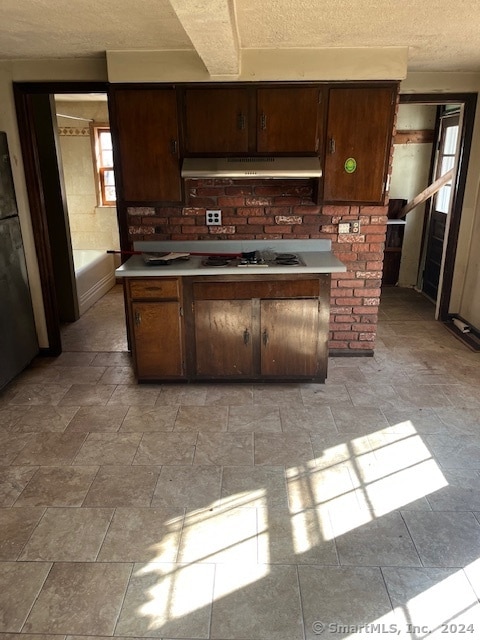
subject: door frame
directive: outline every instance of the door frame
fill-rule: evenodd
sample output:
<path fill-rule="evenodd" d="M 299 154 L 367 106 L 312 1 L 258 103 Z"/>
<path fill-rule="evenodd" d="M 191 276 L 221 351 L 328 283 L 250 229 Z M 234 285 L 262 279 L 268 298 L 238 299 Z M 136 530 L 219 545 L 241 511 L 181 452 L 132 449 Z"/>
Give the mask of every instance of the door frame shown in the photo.
<path fill-rule="evenodd" d="M 108 93 L 108 82 L 14 82 L 13 87 L 17 119 L 30 212 L 41 285 L 48 341 L 48 347 L 41 350 L 43 355 L 58 356 L 62 351 L 58 300 L 55 283 L 53 260 L 53 248 L 49 231 L 45 197 L 45 185 L 42 178 L 34 117 L 34 108 L 32 104 L 32 96 L 42 95 L 47 97 L 59 93 L 79 94 L 84 93 Z M 58 197 L 62 197 L 59 191 Z"/>
<path fill-rule="evenodd" d="M 456 256 L 462 212 L 469 159 L 471 148 L 477 99 L 477 93 L 448 93 L 444 94 L 400 94 L 400 104 L 419 104 L 434 105 L 459 104 L 463 106 L 463 113 L 460 134 L 457 171 L 453 185 L 453 191 L 451 205 L 451 214 L 448 229 L 444 242 L 446 242 L 443 270 L 440 275 L 440 284 L 437 301 L 438 319 L 443 322 L 449 321 L 451 315 L 449 311 Z M 424 240 L 422 238 L 422 253 Z"/>

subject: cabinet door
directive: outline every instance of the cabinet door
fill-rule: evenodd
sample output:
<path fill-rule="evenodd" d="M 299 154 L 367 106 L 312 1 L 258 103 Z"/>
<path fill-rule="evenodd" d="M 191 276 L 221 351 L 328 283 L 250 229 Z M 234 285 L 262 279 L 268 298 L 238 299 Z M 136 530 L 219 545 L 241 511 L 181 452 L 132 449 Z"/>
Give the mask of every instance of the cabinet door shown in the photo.
<path fill-rule="evenodd" d="M 249 104 L 248 93 L 246 89 L 186 89 L 185 94 L 185 150 L 189 153 L 248 153 L 248 108 Z"/>
<path fill-rule="evenodd" d="M 137 378 L 141 379 L 172 378 L 179 378 L 184 377 L 183 364 L 183 341 L 182 318 L 180 312 L 180 304 L 175 301 L 167 301 L 163 302 L 133 302 L 131 306 L 132 310 L 133 345 L 133 353 L 136 365 Z"/>
<path fill-rule="evenodd" d="M 317 375 L 319 370 L 318 356 L 319 312 L 318 299 L 304 300 L 261 300 L 261 375 L 266 376 L 302 376 L 313 377 Z"/>
<path fill-rule="evenodd" d="M 204 376 L 252 376 L 254 372 L 253 363 L 252 316 L 252 300 L 196 300 L 195 306 L 196 374 Z"/>
<path fill-rule="evenodd" d="M 361 202 L 375 204 L 382 204 L 384 198 L 392 132 L 395 101 L 395 90 L 392 86 L 385 88 L 335 88 L 330 90 L 327 126 L 326 153 L 324 172 L 324 201 L 336 201 Z"/>
<path fill-rule="evenodd" d="M 181 201 L 181 182 L 179 164 L 177 108 L 175 89 L 121 89 L 113 91 L 114 115 L 115 124 L 113 131 L 115 149 L 115 136 L 117 140 L 116 149 L 119 155 L 119 163 L 121 171 L 121 182 L 124 201 L 146 202 L 165 201 L 172 202 Z"/>
<path fill-rule="evenodd" d="M 275 88 L 257 89 L 257 151 L 261 153 L 317 153 L 319 144 L 318 135 L 318 129 L 320 102 L 320 88 L 305 87 L 307 88 Z"/>

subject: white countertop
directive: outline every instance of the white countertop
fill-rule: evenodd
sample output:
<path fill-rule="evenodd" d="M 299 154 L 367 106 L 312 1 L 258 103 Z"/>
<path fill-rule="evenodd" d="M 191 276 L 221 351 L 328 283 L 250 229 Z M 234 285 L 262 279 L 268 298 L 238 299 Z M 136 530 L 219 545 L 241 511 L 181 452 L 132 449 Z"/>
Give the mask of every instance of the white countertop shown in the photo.
<path fill-rule="evenodd" d="M 203 256 L 192 256 L 187 260 L 174 261 L 168 265 L 156 266 L 150 266 L 146 265 L 141 255 L 133 255 L 115 271 L 116 277 L 137 277 L 226 275 L 283 274 L 313 274 L 346 272 L 346 266 L 330 251 L 331 244 L 329 240 L 253 240 L 239 242 L 231 241 L 155 242 L 140 242 L 135 244 L 135 250 L 145 252 L 178 251 L 224 253 L 246 252 L 256 250 L 271 250 L 281 253 L 293 252 L 299 255 L 306 265 L 290 266 L 265 266 L 239 267 L 235 266 L 217 267 L 206 267 L 202 265 Z"/>

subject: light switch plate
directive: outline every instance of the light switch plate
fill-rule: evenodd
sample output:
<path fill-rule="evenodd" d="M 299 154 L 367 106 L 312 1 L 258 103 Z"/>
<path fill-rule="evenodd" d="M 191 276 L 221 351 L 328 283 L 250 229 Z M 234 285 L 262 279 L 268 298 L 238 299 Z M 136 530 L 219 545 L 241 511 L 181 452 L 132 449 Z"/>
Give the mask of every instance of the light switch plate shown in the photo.
<path fill-rule="evenodd" d="M 222 222 L 221 210 L 206 210 L 206 225 L 209 226 L 219 226 L 223 223 Z"/>

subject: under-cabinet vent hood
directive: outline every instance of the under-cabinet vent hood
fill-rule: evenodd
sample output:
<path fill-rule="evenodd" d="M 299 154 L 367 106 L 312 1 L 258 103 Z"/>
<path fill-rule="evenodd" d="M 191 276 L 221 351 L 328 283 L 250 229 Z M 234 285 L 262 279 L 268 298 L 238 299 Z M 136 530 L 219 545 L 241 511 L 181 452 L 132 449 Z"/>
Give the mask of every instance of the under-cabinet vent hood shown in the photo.
<path fill-rule="evenodd" d="M 238 157 L 234 158 L 184 158 L 181 174 L 183 178 L 243 178 L 247 177 L 258 178 L 319 178 L 322 174 L 319 157 Z"/>

